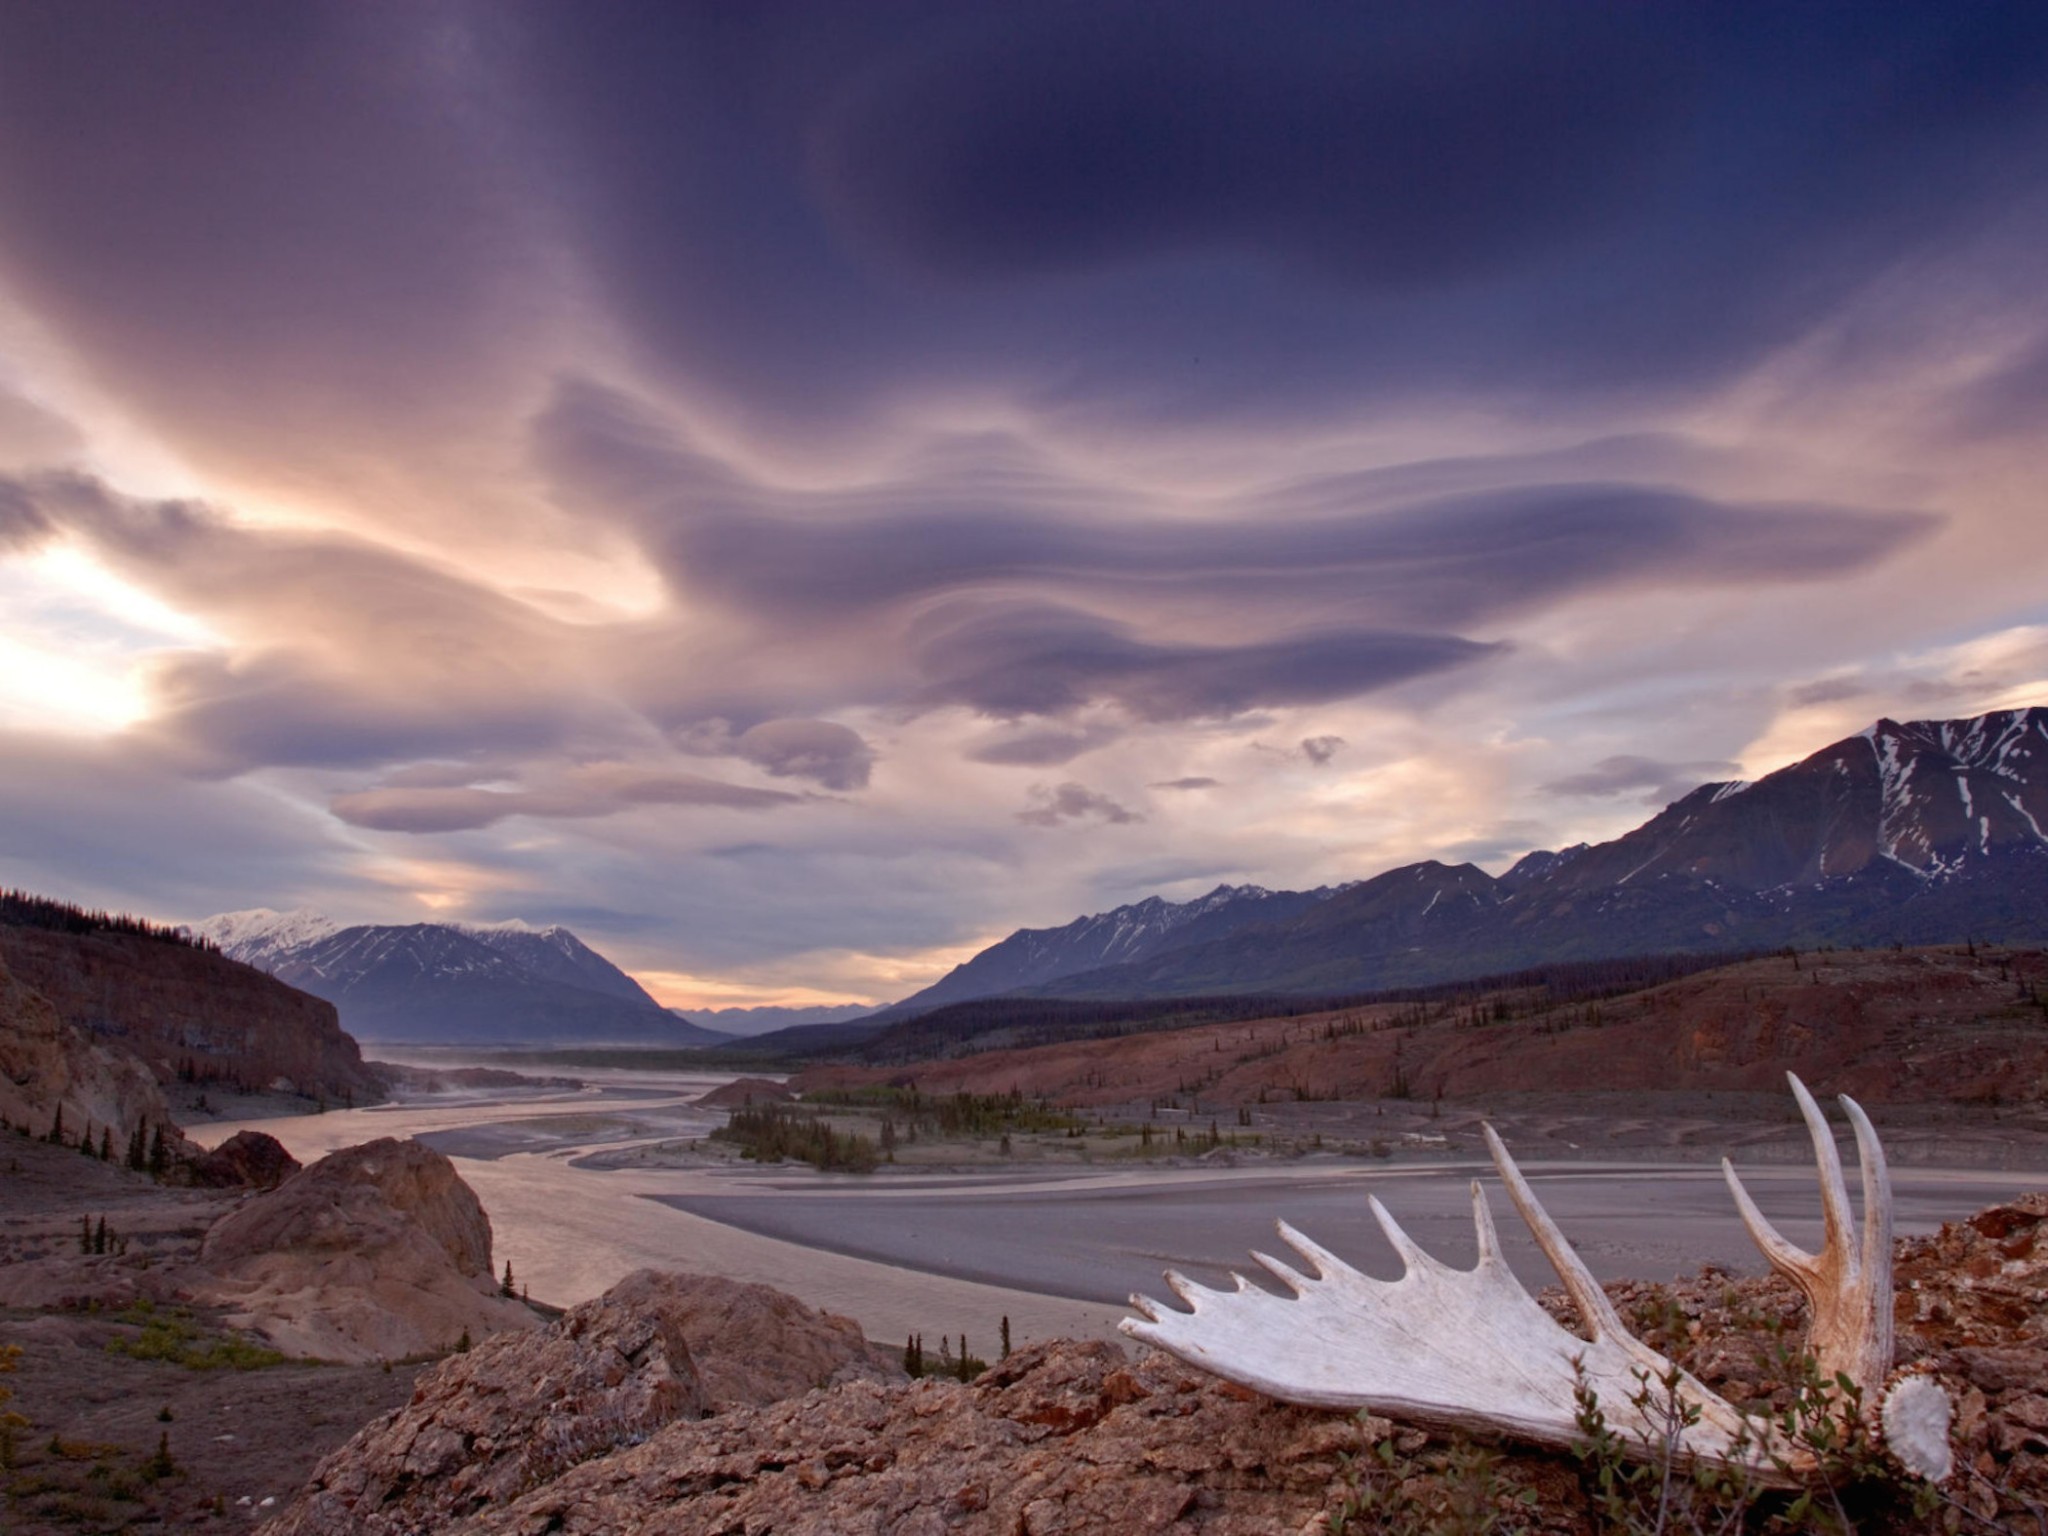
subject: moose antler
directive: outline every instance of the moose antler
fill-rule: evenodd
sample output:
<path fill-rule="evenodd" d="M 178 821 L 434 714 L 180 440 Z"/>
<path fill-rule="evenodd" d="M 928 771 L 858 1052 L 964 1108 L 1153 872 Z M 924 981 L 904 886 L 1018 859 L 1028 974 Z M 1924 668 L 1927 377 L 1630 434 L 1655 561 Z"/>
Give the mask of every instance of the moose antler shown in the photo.
<path fill-rule="evenodd" d="M 1424 1253 L 1374 1197 L 1369 1207 L 1406 1268 L 1400 1280 L 1381 1281 L 1362 1274 L 1281 1221 L 1278 1234 L 1316 1271 L 1311 1277 L 1261 1253 L 1252 1257 L 1294 1293 L 1287 1297 L 1256 1288 L 1234 1273 L 1235 1290 L 1211 1290 L 1168 1270 L 1165 1281 L 1190 1310 L 1181 1312 L 1133 1295 L 1141 1319 L 1124 1319 L 1122 1331 L 1285 1402 L 1371 1410 L 1431 1427 L 1496 1432 L 1543 1445 L 1566 1448 L 1583 1438 L 1582 1408 L 1590 1399 L 1631 1453 L 1742 1467 L 1757 1484 L 1795 1486 L 1817 1470 L 1814 1452 L 1746 1415 L 1627 1331 L 1608 1298 L 1538 1201 L 1491 1126 L 1483 1129 L 1499 1178 L 1587 1326 L 1587 1339 L 1564 1330 L 1520 1285 L 1502 1258 L 1484 1190 L 1472 1183 L 1479 1260 L 1472 1270 L 1453 1270 Z M 1818 1258 L 1795 1249 L 1771 1229 L 1728 1170 L 1745 1222 L 1771 1262 L 1791 1275 L 1813 1301 L 1822 1369 L 1843 1372 L 1877 1405 L 1891 1364 L 1890 1192 L 1881 1150 L 1862 1110 L 1845 1099 L 1861 1152 L 1867 1223 L 1861 1255 L 1850 1252 L 1848 1197 L 1827 1123 L 1796 1076 L 1791 1083 L 1815 1139 L 1828 1237 Z M 1878 1428 L 1907 1469 L 1937 1480 L 1949 1474 L 1947 1395 L 1924 1377 L 1883 1399 Z"/>

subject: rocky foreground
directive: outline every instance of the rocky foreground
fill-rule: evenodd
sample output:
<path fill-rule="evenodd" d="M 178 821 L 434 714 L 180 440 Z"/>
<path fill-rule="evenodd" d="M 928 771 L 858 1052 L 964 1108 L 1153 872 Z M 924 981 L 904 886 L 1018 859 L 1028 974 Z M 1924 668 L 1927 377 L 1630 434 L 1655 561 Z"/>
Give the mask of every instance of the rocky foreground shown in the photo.
<path fill-rule="evenodd" d="M 1323 1533 L 1349 1530 L 1587 1532 L 1614 1527 L 1615 1508 L 1600 1508 L 1594 1472 L 1572 1457 L 1452 1444 L 1372 1418 L 1282 1406 L 1157 1353 L 1060 1340 L 1013 1353 L 975 1381 L 901 1380 L 858 1352 L 811 1354 L 781 1384 L 809 1373 L 815 1388 L 785 1397 L 758 1378 L 752 1403 L 730 1385 L 778 1367 L 776 1349 L 757 1330 L 741 1353 L 725 1328 L 691 1335 L 680 1323 L 706 1282 L 641 1273 L 538 1334 L 501 1336 L 423 1376 L 410 1403 L 378 1420 L 321 1465 L 310 1486 L 267 1530 L 271 1536 L 408 1536 L 421 1532 L 651 1536 L 1000 1536 Z M 1782 1497 L 1756 1503 L 1748 1528 L 1830 1529 L 1845 1518 L 1862 1531 L 2037 1530 L 2048 1517 L 2048 1197 L 2034 1196 L 1900 1245 L 1901 1359 L 1939 1373 L 1962 1404 L 1955 1439 L 1965 1471 L 1945 1490 L 1921 1497 L 1874 1466 L 1846 1464 L 1826 1500 L 1801 1514 Z M 1795 1344 L 1799 1304 L 1783 1283 L 1707 1274 L 1685 1285 L 1611 1287 L 1624 1316 L 1649 1340 L 1727 1395 L 1769 1411 L 1790 1406 L 1785 1360 Z M 815 1349 L 823 1322 L 784 1299 L 794 1319 L 789 1346 Z M 1654 1481 L 1641 1492 L 1646 1531 L 1663 1492 Z M 1708 1501 L 1681 1478 L 1675 1509 Z M 716 1372 L 699 1363 L 698 1337 L 715 1353 Z"/>

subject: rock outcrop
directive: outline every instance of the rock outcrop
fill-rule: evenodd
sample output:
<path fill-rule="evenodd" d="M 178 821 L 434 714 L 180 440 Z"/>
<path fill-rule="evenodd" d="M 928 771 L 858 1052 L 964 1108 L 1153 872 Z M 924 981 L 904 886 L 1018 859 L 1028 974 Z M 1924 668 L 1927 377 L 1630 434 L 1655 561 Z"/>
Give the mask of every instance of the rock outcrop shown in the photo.
<path fill-rule="evenodd" d="M 258 1331 L 285 1353 L 348 1361 L 399 1357 L 447 1349 L 466 1333 L 472 1339 L 537 1322 L 530 1308 L 498 1295 L 491 1271 L 492 1230 L 482 1207 L 446 1157 L 416 1142 L 386 1138 L 333 1153 L 269 1191 L 253 1197 L 216 1223 L 205 1238 L 200 1264 L 214 1278 L 209 1299 L 232 1307 L 237 1325 Z"/>
<path fill-rule="evenodd" d="M 710 1408 L 719 1411 L 768 1403 L 853 1380 L 901 1379 L 901 1367 L 872 1351 L 855 1320 L 814 1310 L 796 1298 L 767 1286 L 708 1276 L 639 1271 L 608 1294 L 660 1311 L 687 1341 Z"/>
<path fill-rule="evenodd" d="M 47 999 L 13 975 L 0 955 L 0 1118 L 45 1135 L 60 1109 L 67 1134 L 75 1139 L 89 1127 L 111 1131 L 112 1149 L 117 1157 L 126 1150 L 127 1138 L 140 1123 L 163 1128 L 174 1156 L 192 1152 L 177 1131 L 157 1081 L 141 1064 L 123 1052 L 108 1048 L 62 1017 Z"/>
<path fill-rule="evenodd" d="M 300 1170 L 302 1166 L 276 1138 L 264 1132 L 240 1131 L 217 1147 L 198 1156 L 189 1167 L 193 1183 L 202 1187 L 272 1189 Z"/>
<path fill-rule="evenodd" d="M 513 1500 L 589 1459 L 643 1442 L 663 1426 L 720 1410 L 764 1405 L 826 1386 L 903 1380 L 902 1372 L 873 1356 L 856 1325 L 767 1288 L 710 1277 L 641 1270 L 537 1333 L 500 1336 L 452 1358 L 423 1378 L 409 1405 L 370 1426 L 319 1468 L 307 1490 L 272 1530 L 275 1536 L 312 1536 L 341 1531 L 380 1536 L 440 1529 Z"/>
<path fill-rule="evenodd" d="M 508 1499 L 498 1492 L 517 1480 L 480 1471 L 465 1486 L 490 1482 L 492 1498 L 468 1510 L 444 1501 L 425 1523 L 381 1525 L 360 1498 L 396 1481 L 415 1445 L 424 1481 L 461 1480 L 451 1446 L 491 1459 L 504 1438 L 547 1421 L 520 1407 L 494 1419 L 475 1383 L 420 1421 L 409 1439 L 367 1433 L 324 1465 L 315 1486 L 269 1529 L 276 1536 L 379 1536 L 415 1528 L 464 1536 L 721 1536 L 772 1531 L 778 1536 L 1272 1536 L 1322 1536 L 1334 1528 L 1507 1529 L 1579 1534 L 1607 1527 L 1588 1480 L 1573 1456 L 1512 1449 L 1484 1452 L 1373 1418 L 1283 1406 L 1157 1352 L 1131 1357 L 1115 1344 L 1054 1341 L 1013 1354 L 974 1382 L 862 1380 L 700 1420 L 680 1414 L 640 1444 L 635 1431 L 550 1478 L 546 1459 L 528 1459 L 537 1481 Z M 1944 1379 L 1961 1404 L 1954 1440 L 1964 1472 L 1947 1495 L 1994 1529 L 2048 1503 L 2048 1357 L 2040 1311 L 2048 1274 L 2048 1197 L 2032 1197 L 1900 1245 L 1901 1354 Z M 1720 1391 L 1768 1410 L 1790 1403 L 1775 1326 L 1796 1319 L 1800 1307 L 1785 1282 L 1712 1273 L 1676 1286 L 1610 1286 L 1615 1302 L 1647 1338 Z M 1917 1514 L 1909 1491 L 1872 1482 L 1856 1489 L 1859 1529 L 1900 1532 L 1947 1529 L 1942 1513 Z M 405 1485 L 400 1501 L 432 1498 L 425 1486 Z M 353 1509 L 329 1494 L 360 1490 Z"/>
<path fill-rule="evenodd" d="M 794 1102 L 796 1096 L 783 1081 L 766 1078 L 744 1076 L 721 1085 L 697 1097 L 693 1102 L 700 1107 L 733 1108 L 761 1104 Z"/>
<path fill-rule="evenodd" d="M 50 1003 L 60 1018 L 114 1049 L 135 1056 L 165 1085 L 187 1075 L 202 1081 L 221 1080 L 251 1091 L 277 1089 L 336 1102 L 377 1100 L 383 1092 L 352 1038 L 342 1031 L 334 1007 L 237 961 L 188 944 L 115 930 L 82 933 L 0 924 L 0 962 Z"/>
<path fill-rule="evenodd" d="M 502 1505 L 588 1459 L 644 1440 L 672 1420 L 699 1418 L 706 1403 L 673 1300 L 673 1278 L 642 1271 L 601 1297 L 579 1305 L 543 1331 L 500 1335 L 448 1360 L 422 1378 L 409 1404 L 372 1424 L 317 1469 L 307 1491 L 271 1529 L 278 1536 L 346 1530 L 366 1536 L 408 1536 L 412 1532 L 442 1529 L 491 1505 Z"/>

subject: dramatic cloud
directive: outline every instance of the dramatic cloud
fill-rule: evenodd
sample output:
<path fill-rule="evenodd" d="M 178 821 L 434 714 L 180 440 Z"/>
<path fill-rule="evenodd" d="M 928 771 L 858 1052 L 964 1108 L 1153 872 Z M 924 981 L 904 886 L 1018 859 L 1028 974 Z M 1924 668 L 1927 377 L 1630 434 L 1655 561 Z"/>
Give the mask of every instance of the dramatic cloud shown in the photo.
<path fill-rule="evenodd" d="M 867 787 L 875 753 L 857 732 L 832 722 L 788 719 L 764 721 L 734 735 L 729 721 L 714 719 L 697 722 L 675 734 L 680 748 L 695 755 L 735 757 L 756 765 L 772 776 L 807 778 L 829 789 L 847 791 Z"/>
<path fill-rule="evenodd" d="M 2048 402 L 2048 12 L 2036 5 L 1736 8 L 1183 4 L 962 6 L 937 0 L 377 6 L 201 0 L 163 16 L 85 0 L 0 7 L 0 853 L 0 878 L 177 919 L 228 906 L 311 904 L 362 920 L 430 913 L 572 921 L 625 962 L 737 1002 L 844 987 L 880 1001 L 913 990 L 993 937 L 1152 893 L 1336 882 L 1425 855 L 1486 859 L 1613 834 L 1697 780 L 1755 774 L 1869 722 L 2041 700 Z"/>
<path fill-rule="evenodd" d="M 1034 806 L 1017 814 L 1017 820 L 1029 825 L 1052 827 L 1068 821 L 1095 819 L 1114 825 L 1128 825 L 1145 819 L 1106 795 L 1093 791 L 1078 783 L 1069 781 L 1054 787 L 1034 786 L 1030 792 Z"/>
<path fill-rule="evenodd" d="M 1609 796 L 1645 790 L 1644 803 L 1662 805 L 1683 796 L 1707 782 L 1721 782 L 1739 778 L 1742 773 L 1738 764 L 1726 761 L 1666 762 L 1636 755 L 1616 755 L 1601 760 L 1587 770 L 1551 781 L 1540 786 L 1544 793 L 1559 796 Z"/>
<path fill-rule="evenodd" d="M 480 829 L 511 816 L 564 819 L 610 816 L 636 806 L 694 806 L 757 810 L 801 803 L 803 797 L 785 792 L 739 786 L 692 774 L 656 771 L 623 764 L 593 764 L 569 772 L 553 785 L 534 789 L 499 789 L 457 785 L 395 784 L 336 796 L 330 806 L 336 816 L 353 825 L 382 831 L 433 833 Z"/>
<path fill-rule="evenodd" d="M 1116 732 L 1096 728 L 1076 730 L 1042 729 L 1008 733 L 970 748 L 965 755 L 972 761 L 999 766 L 1059 766 L 1114 739 Z"/>
<path fill-rule="evenodd" d="M 829 789 L 852 790 L 867 786 L 874 755 L 860 735 L 843 726 L 821 721 L 776 720 L 750 727 L 735 740 L 736 753 L 776 777 L 809 777 Z"/>
<path fill-rule="evenodd" d="M 1452 637 L 1367 631 L 1307 635 L 1280 641 L 1235 647 L 1153 644 L 1133 638 L 1126 627 L 1071 608 L 1006 603 L 987 608 L 961 603 L 928 614 L 912 634 L 915 656 L 929 681 L 919 696 L 927 703 L 962 703 L 993 716 L 1061 715 L 1098 700 L 1112 700 L 1140 719 L 1154 722 L 1233 714 L 1262 705 L 1311 703 L 1345 697 L 1475 661 L 1495 648 Z"/>

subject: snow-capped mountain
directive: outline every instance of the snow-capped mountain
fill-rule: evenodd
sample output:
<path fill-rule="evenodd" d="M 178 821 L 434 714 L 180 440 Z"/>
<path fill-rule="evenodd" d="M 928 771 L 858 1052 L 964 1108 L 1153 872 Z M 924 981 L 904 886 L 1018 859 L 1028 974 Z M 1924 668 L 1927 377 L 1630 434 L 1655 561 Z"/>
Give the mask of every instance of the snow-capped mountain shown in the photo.
<path fill-rule="evenodd" d="M 570 929 L 557 925 L 537 929 L 517 920 L 493 925 L 450 924 L 446 926 L 485 945 L 537 975 L 612 996 L 631 1003 L 659 1006 L 637 982 L 582 942 Z"/>
<path fill-rule="evenodd" d="M 1206 895 L 1180 904 L 1156 897 L 1081 918 L 1059 928 L 1019 930 L 947 974 L 940 981 L 885 1011 L 890 1018 L 952 1002 L 1040 986 L 1077 973 L 1142 961 L 1160 953 L 1223 937 L 1255 924 L 1282 924 L 1334 895 L 1341 887 L 1302 892 L 1275 892 L 1253 885 L 1220 885 Z"/>
<path fill-rule="evenodd" d="M 366 1042 L 426 1044 L 630 1044 L 681 1046 L 716 1043 L 730 1037 L 697 1026 L 659 1006 L 638 984 L 562 927 L 535 929 L 519 923 L 482 926 L 431 923 L 342 927 L 313 912 L 278 913 L 260 910 L 209 917 L 191 930 L 218 943 L 224 952 L 335 1004 L 347 1031 Z"/>
<path fill-rule="evenodd" d="M 1561 960 L 1818 945 L 2048 940 L 2048 707 L 1949 721 L 1884 721 L 1753 783 L 1705 784 L 1631 832 L 1604 844 L 1530 853 L 1498 880 L 1472 865 L 1414 864 L 1332 892 L 1256 894 L 1263 906 L 1240 908 L 1228 886 L 1204 899 L 1243 919 L 1215 933 L 1156 899 L 1051 930 L 1023 930 L 980 954 L 900 1009 L 1013 992 L 1100 999 L 1230 992 L 1336 993 L 1459 979 Z"/>
<path fill-rule="evenodd" d="M 325 938 L 341 927 L 323 914 L 304 908 L 281 912 L 264 907 L 220 914 L 188 927 L 192 935 L 212 941 L 227 955 L 263 970 L 272 970 L 274 958 Z"/>

